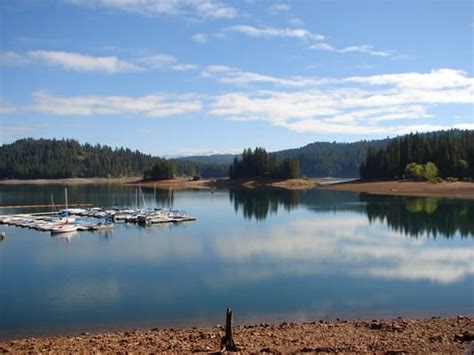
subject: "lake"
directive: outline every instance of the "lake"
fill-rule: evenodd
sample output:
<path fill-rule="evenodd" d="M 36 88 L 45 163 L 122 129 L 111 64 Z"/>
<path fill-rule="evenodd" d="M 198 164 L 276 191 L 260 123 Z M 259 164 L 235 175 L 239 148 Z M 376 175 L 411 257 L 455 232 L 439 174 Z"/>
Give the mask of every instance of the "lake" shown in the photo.
<path fill-rule="evenodd" d="M 232 306 L 236 323 L 298 321 L 316 321 L 320 319 L 443 316 L 474 313 L 474 200 L 381 196 L 316 189 L 301 192 L 275 189 L 236 190 L 156 191 L 144 189 L 144 201 L 148 207 L 174 206 L 198 218 L 196 222 L 148 227 L 118 223 L 112 233 L 81 232 L 69 238 L 52 237 L 50 233 L 0 225 L 0 231 L 6 232 L 6 238 L 0 244 L 0 338 L 91 331 L 223 324 L 226 307 Z M 135 188 L 103 185 L 83 185 L 68 187 L 69 203 L 90 203 L 103 207 L 136 205 Z M 0 205 L 48 204 L 52 193 L 56 203 L 64 202 L 64 187 L 57 185 L 0 186 Z M 0 214 L 38 211 L 3 209 Z"/>

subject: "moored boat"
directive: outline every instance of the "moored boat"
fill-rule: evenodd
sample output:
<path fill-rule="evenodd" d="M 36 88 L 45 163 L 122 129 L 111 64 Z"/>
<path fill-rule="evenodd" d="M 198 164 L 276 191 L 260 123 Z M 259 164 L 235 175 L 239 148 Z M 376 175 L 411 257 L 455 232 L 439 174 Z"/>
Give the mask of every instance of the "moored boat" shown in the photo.
<path fill-rule="evenodd" d="M 69 224 L 64 224 L 53 227 L 51 230 L 51 234 L 56 234 L 63 233 L 74 232 L 78 230 L 78 229 L 77 225 Z"/>

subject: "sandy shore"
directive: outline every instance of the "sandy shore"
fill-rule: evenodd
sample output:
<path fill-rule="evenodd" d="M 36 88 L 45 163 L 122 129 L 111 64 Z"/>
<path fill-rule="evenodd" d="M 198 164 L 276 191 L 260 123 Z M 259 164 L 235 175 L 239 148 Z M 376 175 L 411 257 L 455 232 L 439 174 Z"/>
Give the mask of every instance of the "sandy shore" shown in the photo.
<path fill-rule="evenodd" d="M 264 179 L 258 180 L 230 180 L 225 178 L 215 179 L 203 179 L 196 181 L 184 178 L 177 178 L 175 179 L 140 182 L 131 183 L 127 185 L 137 186 L 140 185 L 143 187 L 154 187 L 162 189 L 203 189 L 218 188 L 241 187 L 249 188 L 272 187 L 294 190 L 299 190 L 308 189 L 319 185 L 318 180 L 314 179 L 299 179 L 277 180 L 268 180 Z"/>
<path fill-rule="evenodd" d="M 408 319 L 338 322 L 287 323 L 234 326 L 234 339 L 241 352 L 248 353 L 266 352 L 271 353 L 317 352 L 328 353 L 342 352 L 346 353 L 363 352 L 386 354 L 420 353 L 461 354 L 474 338 L 474 318 L 460 316 L 452 319 L 438 318 L 412 320 Z M 175 330 L 171 329 L 154 329 L 146 331 L 119 332 L 94 334 L 84 333 L 78 336 L 35 338 L 0 341 L 0 352 L 25 353 L 78 353 L 103 352 L 107 353 L 194 352 L 216 352 L 220 350 L 220 340 L 224 333 L 223 327 L 218 326 Z"/>
<path fill-rule="evenodd" d="M 323 187 L 332 190 L 348 191 L 361 192 L 373 194 L 390 195 L 425 196 L 453 197 L 458 198 L 474 198 L 474 183 L 470 182 L 443 182 L 434 184 L 427 182 L 419 182 L 400 180 L 394 181 L 377 181 L 371 182 L 359 181 L 355 181 L 347 183 L 342 183 L 330 185 L 326 185 Z"/>
<path fill-rule="evenodd" d="M 197 181 L 187 178 L 179 178 L 164 180 L 148 181 L 144 181 L 139 177 L 124 177 L 122 178 L 81 178 L 59 179 L 41 179 L 21 180 L 17 179 L 5 180 L 0 180 L 0 185 L 44 185 L 51 184 L 70 185 L 93 184 L 115 184 L 133 186 L 139 186 L 151 188 L 166 189 L 207 189 L 221 187 L 245 187 L 249 188 L 268 187 L 275 187 L 287 189 L 306 189 L 314 187 L 318 185 L 318 180 L 314 179 L 300 179 L 278 180 L 230 180 L 225 178 L 211 179 L 202 179 Z"/>

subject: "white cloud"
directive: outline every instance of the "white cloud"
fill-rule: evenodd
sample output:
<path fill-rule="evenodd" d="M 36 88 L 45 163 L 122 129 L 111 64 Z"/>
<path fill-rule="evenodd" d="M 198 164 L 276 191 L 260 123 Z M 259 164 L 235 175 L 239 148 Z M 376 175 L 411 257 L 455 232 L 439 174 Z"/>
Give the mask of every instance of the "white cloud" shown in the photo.
<path fill-rule="evenodd" d="M 8 51 L 0 53 L 0 63 L 1 65 L 12 66 L 21 66 L 27 64 L 29 62 L 28 58 L 24 56 L 13 51 Z"/>
<path fill-rule="evenodd" d="M 293 38 L 305 40 L 315 40 L 317 41 L 325 39 L 323 35 L 318 33 L 313 33 L 303 28 L 287 28 L 265 27 L 258 27 L 247 25 L 237 25 L 235 26 L 231 26 L 226 28 L 227 31 L 236 32 L 244 34 L 251 37 L 280 37 Z"/>
<path fill-rule="evenodd" d="M 104 72 L 110 74 L 133 72 L 155 69 L 165 69 L 179 71 L 186 71 L 198 69 L 197 65 L 191 64 L 179 63 L 176 58 L 171 55 L 165 54 L 155 54 L 139 58 L 121 59 L 115 56 L 109 56 L 105 57 L 88 55 L 72 52 L 38 50 L 36 51 L 29 51 L 25 54 L 16 53 L 11 51 L 0 53 L 0 63 L 4 65 L 15 66 L 20 66 L 36 64 L 41 64 L 54 67 L 59 67 L 63 69 L 86 72 Z"/>
<path fill-rule="evenodd" d="M 337 273 L 355 276 L 369 276 L 386 279 L 413 280 L 428 280 L 444 284 L 454 283 L 474 274 L 471 251 L 462 246 L 435 246 L 424 236 L 419 239 L 408 239 L 387 229 L 378 223 L 370 227 L 376 233 L 368 235 L 365 229 L 367 222 L 358 216 L 346 216 L 343 229 L 340 228 L 340 216 L 333 218 L 329 215 L 319 215 L 312 219 L 299 219 L 283 225 L 279 225 L 265 233 L 258 235 L 228 235 L 225 239 L 216 239 L 211 242 L 217 256 L 229 263 L 229 275 L 221 275 L 235 282 L 271 278 L 280 275 L 313 275 L 323 273 L 327 270 Z M 245 272 L 247 261 L 257 259 L 262 261 L 250 272 Z"/>
<path fill-rule="evenodd" d="M 434 70 L 428 73 L 407 73 L 344 78 L 340 79 L 322 79 L 318 78 L 284 79 L 257 74 L 240 72 L 236 68 L 218 67 L 204 70 L 205 76 L 215 76 L 222 82 L 240 84 L 265 82 L 294 88 L 308 86 L 306 89 L 293 91 L 255 90 L 248 92 L 231 92 L 214 97 L 208 111 L 210 115 L 237 120 L 262 120 L 293 131 L 307 133 L 356 134 L 365 135 L 400 134 L 412 131 L 427 131 L 451 128 L 474 128 L 474 124 L 468 121 L 442 125 L 430 123 L 430 119 L 434 117 L 428 110 L 434 105 L 473 105 L 473 78 L 468 77 L 464 72 L 448 69 Z"/>
<path fill-rule="evenodd" d="M 215 1 L 192 0 L 188 2 L 191 6 L 194 6 L 198 13 L 200 13 L 203 17 L 214 18 L 225 18 L 229 19 L 233 18 L 237 16 L 237 10 L 234 8 L 220 2 Z"/>
<path fill-rule="evenodd" d="M 397 53 L 393 50 L 379 50 L 370 45 L 347 46 L 342 48 L 336 48 L 328 42 L 322 42 L 325 38 L 324 34 L 314 33 L 304 28 L 288 28 L 266 27 L 259 27 L 244 24 L 227 27 L 224 31 L 236 32 L 251 37 L 269 38 L 273 37 L 288 38 L 293 38 L 312 42 L 308 48 L 317 50 L 321 50 L 344 54 L 345 53 L 360 53 L 367 54 L 371 56 L 386 57 L 392 57 Z M 302 21 L 297 18 L 294 18 L 290 21 L 295 25 L 303 25 Z"/>
<path fill-rule="evenodd" d="M 0 97 L 0 113 L 3 114 L 10 114 L 19 112 L 19 108 L 5 99 Z"/>
<path fill-rule="evenodd" d="M 182 157 L 199 155 L 202 156 L 207 156 L 219 154 L 239 154 L 242 152 L 243 148 L 231 148 L 222 150 L 202 149 L 188 148 L 185 148 L 178 150 L 177 154 L 172 157 Z"/>
<path fill-rule="evenodd" d="M 312 77 L 298 77 L 282 78 L 250 72 L 246 72 L 234 67 L 222 66 L 215 65 L 206 67 L 202 70 L 201 75 L 204 77 L 212 77 L 217 78 L 218 81 L 222 83 L 244 85 L 258 83 L 269 83 L 277 85 L 295 87 L 309 86 L 322 84 L 324 80 Z"/>
<path fill-rule="evenodd" d="M 54 66 L 58 66 L 68 70 L 85 71 L 102 71 L 110 74 L 115 73 L 134 71 L 140 70 L 140 67 L 130 62 L 121 60 L 114 56 L 102 57 L 96 57 L 77 53 L 58 51 L 49 51 L 39 50 L 37 51 L 29 51 L 28 54 L 29 57 L 47 65 Z"/>
<path fill-rule="evenodd" d="M 395 55 L 397 53 L 393 50 L 376 50 L 373 46 L 369 45 L 349 46 L 342 48 L 338 49 L 334 47 L 330 44 L 325 42 L 316 43 L 308 47 L 311 49 L 322 50 L 340 53 L 360 53 L 367 54 L 372 56 L 385 57 L 390 57 Z"/>
<path fill-rule="evenodd" d="M 346 81 L 374 85 L 394 85 L 401 88 L 424 89 L 434 90 L 439 89 L 444 89 L 460 87 L 469 87 L 474 88 L 474 79 L 467 76 L 467 73 L 463 71 L 446 68 L 433 70 L 428 73 L 421 73 L 413 72 L 397 74 L 388 74 L 347 78 Z"/>
<path fill-rule="evenodd" d="M 176 59 L 176 58 L 170 55 L 166 54 L 157 54 L 155 55 L 148 56 L 141 58 L 137 59 L 134 61 L 147 69 L 169 69 L 177 71 L 186 71 L 193 70 L 197 69 L 197 65 L 180 63 Z"/>
<path fill-rule="evenodd" d="M 197 33 L 192 36 L 192 38 L 193 42 L 201 44 L 206 43 L 208 40 L 208 36 L 206 34 L 202 33 Z"/>
<path fill-rule="evenodd" d="M 136 61 L 143 65 L 152 69 L 162 69 L 160 68 L 168 67 L 176 62 L 176 60 L 173 56 L 165 54 L 158 54 L 154 55 L 143 57 Z"/>
<path fill-rule="evenodd" d="M 73 5 L 84 6 L 92 8 L 104 8 L 134 13 L 145 16 L 168 15 L 175 15 L 217 19 L 230 19 L 235 17 L 239 14 L 236 9 L 222 2 L 215 0 L 124 0 L 64 0 L 62 1 Z"/>
<path fill-rule="evenodd" d="M 198 69 L 198 66 L 193 64 L 176 64 L 171 67 L 171 69 L 177 71 L 187 71 L 194 70 Z"/>
<path fill-rule="evenodd" d="M 280 3 L 278 4 L 273 4 L 273 5 L 269 7 L 268 11 L 269 13 L 274 15 L 279 13 L 284 12 L 290 11 L 291 8 L 290 5 L 284 3 Z"/>
<path fill-rule="evenodd" d="M 251 72 L 246 72 L 234 67 L 216 65 L 205 67 L 201 72 L 202 77 L 215 79 L 228 85 L 244 85 L 244 90 L 215 94 L 199 95 L 191 93 L 178 95 L 165 93 L 153 94 L 140 97 L 108 96 L 84 96 L 64 97 L 42 92 L 34 92 L 32 104 L 20 107 L 4 100 L 0 100 L 0 109 L 7 114 L 31 112 L 65 116 L 70 115 L 140 115 L 152 117 L 164 117 L 201 111 L 209 116 L 242 121 L 259 120 L 293 131 L 303 133 L 363 135 L 394 135 L 417 131 L 428 131 L 451 128 L 474 129 L 472 117 L 453 118 L 452 123 L 441 123 L 431 110 L 436 106 L 451 105 L 466 105 L 473 107 L 474 79 L 462 71 L 451 69 L 439 69 L 424 73 L 415 72 L 341 78 L 295 77 L 279 77 Z M 158 57 L 146 65 L 158 65 L 180 66 L 168 57 Z M 184 66 L 181 70 L 192 69 Z"/>
<path fill-rule="evenodd" d="M 33 92 L 33 101 L 31 105 L 25 108 L 25 110 L 41 114 L 65 116 L 87 116 L 108 115 L 112 116 L 121 115 L 140 115 L 148 117 L 166 117 L 186 114 L 196 112 L 202 110 L 202 102 L 197 96 L 188 94 L 177 95 L 156 93 L 140 97 L 120 96 L 78 96 L 66 97 L 54 95 L 43 91 Z"/>
<path fill-rule="evenodd" d="M 294 26 L 302 26 L 304 25 L 304 21 L 301 19 L 297 17 L 293 17 L 289 19 L 289 23 Z"/>

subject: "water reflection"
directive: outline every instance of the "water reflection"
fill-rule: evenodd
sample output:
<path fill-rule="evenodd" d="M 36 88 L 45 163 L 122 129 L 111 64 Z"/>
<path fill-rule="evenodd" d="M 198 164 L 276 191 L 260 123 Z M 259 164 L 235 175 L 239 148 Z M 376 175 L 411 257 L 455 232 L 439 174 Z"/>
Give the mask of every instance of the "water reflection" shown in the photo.
<path fill-rule="evenodd" d="M 316 189 L 303 192 L 266 189 L 258 190 L 175 191 L 173 204 L 199 217 L 194 223 L 141 228 L 134 225 L 118 224 L 108 233 L 82 232 L 67 244 L 51 238 L 50 234 L 2 225 L 8 236 L 0 245 L 0 334 L 31 335 L 32 329 L 55 329 L 59 332 L 75 327 L 83 331 L 101 323 L 109 330 L 122 323 L 126 328 L 142 327 L 173 326 L 177 320 L 186 325 L 215 324 L 221 320 L 223 309 L 230 304 L 238 311 L 239 321 L 276 320 L 315 320 L 325 317 L 404 315 L 408 316 L 473 313 L 472 286 L 474 271 L 472 257 L 473 236 L 472 215 L 474 201 L 374 196 Z M 134 206 L 135 188 L 82 186 L 70 193 L 70 198 L 105 206 L 119 203 L 124 206 Z M 144 199 L 150 208 L 168 204 L 168 191 L 155 192 L 144 189 Z M 31 201 L 49 196 L 51 187 L 39 187 L 39 196 L 31 189 Z M 16 194 L 26 201 L 29 189 L 16 186 Z M 14 188 L 7 195 L 0 186 L 0 197 L 14 202 Z M 405 233 L 419 238 L 406 238 Z"/>
<path fill-rule="evenodd" d="M 230 200 L 237 215 L 241 212 L 245 219 L 263 220 L 273 214 L 277 214 L 279 209 L 290 211 L 300 206 L 317 213 L 332 211 L 337 212 L 351 211 L 367 215 L 370 224 L 377 221 L 385 223 L 392 229 L 411 237 L 418 237 L 424 235 L 435 238 L 439 236 L 451 238 L 458 234 L 462 237 L 474 236 L 474 201 L 469 200 L 428 197 L 384 196 L 312 189 L 308 191 L 289 191 L 278 189 L 261 189 L 257 190 L 239 189 L 229 191 Z"/>
<path fill-rule="evenodd" d="M 392 229 L 411 237 L 417 237 L 425 235 L 435 238 L 439 236 L 447 238 L 452 238 L 457 234 L 464 238 L 469 236 L 474 237 L 474 201 L 458 199 L 451 199 L 431 197 L 406 197 L 398 196 L 388 198 L 384 196 L 375 196 L 360 194 L 361 201 L 366 202 L 365 211 L 370 222 L 379 221 L 386 223 Z"/>
<path fill-rule="evenodd" d="M 300 195 L 299 191 L 295 191 L 279 189 L 266 188 L 262 189 L 231 189 L 229 192 L 230 203 L 233 204 L 235 212 L 238 213 L 240 209 L 245 219 L 265 220 L 270 214 L 276 214 L 279 208 L 290 211 L 298 206 L 300 202 Z"/>

